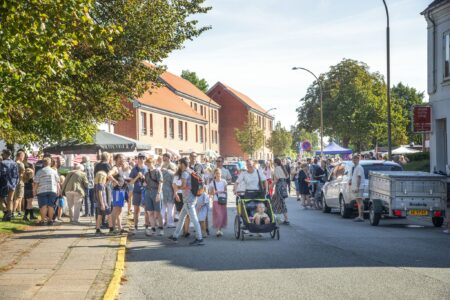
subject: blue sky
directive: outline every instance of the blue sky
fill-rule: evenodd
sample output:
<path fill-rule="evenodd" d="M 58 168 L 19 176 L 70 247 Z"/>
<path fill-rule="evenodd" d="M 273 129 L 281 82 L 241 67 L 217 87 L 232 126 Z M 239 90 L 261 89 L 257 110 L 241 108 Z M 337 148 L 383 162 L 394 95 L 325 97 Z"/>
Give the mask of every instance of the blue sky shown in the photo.
<path fill-rule="evenodd" d="M 267 109 L 277 107 L 273 113 L 276 119 L 286 126 L 294 124 L 296 120 L 295 108 L 300 105 L 299 101 L 305 94 L 307 87 L 313 82 L 313 77 L 304 71 L 291 71 L 292 66 L 302 66 L 310 69 L 317 74 L 327 71 L 331 65 L 336 64 L 344 58 L 350 58 L 365 62 L 370 66 L 371 70 L 386 74 L 386 42 L 385 38 L 386 18 L 382 0 L 210 0 L 206 3 L 214 8 L 207 14 L 196 18 L 204 25 L 211 25 L 212 29 L 204 33 L 197 39 L 186 42 L 184 49 L 173 52 L 164 62 L 172 73 L 180 74 L 183 69 L 194 71 L 212 86 L 215 82 L 220 81 L 244 93 Z M 422 91 L 426 91 L 426 62 L 427 35 L 425 18 L 420 14 L 432 0 L 387 0 L 390 11 L 391 23 L 391 82 L 395 84 L 401 81 Z"/>

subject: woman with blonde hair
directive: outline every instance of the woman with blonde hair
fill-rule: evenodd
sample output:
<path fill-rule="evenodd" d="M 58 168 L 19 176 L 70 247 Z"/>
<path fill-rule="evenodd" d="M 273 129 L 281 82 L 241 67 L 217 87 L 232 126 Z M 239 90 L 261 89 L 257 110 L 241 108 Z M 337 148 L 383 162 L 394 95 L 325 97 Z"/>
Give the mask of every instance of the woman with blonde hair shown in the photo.
<path fill-rule="evenodd" d="M 213 197 L 213 227 L 217 229 L 216 236 L 220 238 L 223 234 L 222 229 L 226 228 L 227 224 L 227 181 L 221 178 L 221 169 L 215 169 L 214 174 L 214 178 L 209 185 L 209 192 L 211 197 Z"/>

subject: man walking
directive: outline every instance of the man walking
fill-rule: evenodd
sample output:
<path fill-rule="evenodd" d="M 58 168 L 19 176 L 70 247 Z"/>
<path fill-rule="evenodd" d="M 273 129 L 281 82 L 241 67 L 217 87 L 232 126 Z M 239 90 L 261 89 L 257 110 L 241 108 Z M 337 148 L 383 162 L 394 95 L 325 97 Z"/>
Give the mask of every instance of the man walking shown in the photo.
<path fill-rule="evenodd" d="M 5 212 L 3 217 L 3 221 L 11 221 L 13 209 L 14 202 L 14 196 L 15 190 L 19 180 L 19 174 L 16 162 L 11 159 L 11 152 L 8 148 L 2 151 L 2 160 L 0 163 L 0 201 L 6 205 Z"/>
<path fill-rule="evenodd" d="M 358 217 L 353 220 L 356 222 L 364 222 L 364 214 L 363 191 L 364 191 L 363 187 L 363 183 L 365 179 L 364 168 L 359 164 L 360 160 L 360 155 L 354 155 L 352 159 L 354 165 L 352 169 L 351 179 L 349 184 L 353 197 L 356 201 L 358 206 L 358 213 L 359 213 Z"/>
<path fill-rule="evenodd" d="M 14 201 L 12 217 L 14 217 L 14 213 L 17 211 L 19 217 L 22 216 L 21 211 L 22 207 L 22 203 L 24 195 L 24 179 L 23 181 L 25 171 L 25 167 L 24 163 L 25 157 L 25 153 L 23 150 L 19 150 L 16 155 L 16 161 L 18 173 L 19 176 L 18 181 L 14 195 Z"/>
<path fill-rule="evenodd" d="M 224 167 L 223 166 L 224 160 L 222 156 L 219 156 L 216 160 L 216 168 L 221 170 L 221 178 L 225 180 L 226 180 L 227 184 L 231 184 L 232 182 L 232 177 L 229 171 L 229 170 Z"/>
<path fill-rule="evenodd" d="M 145 182 L 144 178 L 149 169 L 145 165 L 146 155 L 143 153 L 138 153 L 138 161 L 131 171 L 129 176 L 131 180 L 129 184 L 133 184 L 133 196 L 132 200 L 134 219 L 134 223 L 135 231 L 137 231 L 140 212 L 140 206 L 143 205 L 143 199 L 145 191 L 144 182 Z M 147 214 L 146 216 L 145 229 L 148 229 Z"/>

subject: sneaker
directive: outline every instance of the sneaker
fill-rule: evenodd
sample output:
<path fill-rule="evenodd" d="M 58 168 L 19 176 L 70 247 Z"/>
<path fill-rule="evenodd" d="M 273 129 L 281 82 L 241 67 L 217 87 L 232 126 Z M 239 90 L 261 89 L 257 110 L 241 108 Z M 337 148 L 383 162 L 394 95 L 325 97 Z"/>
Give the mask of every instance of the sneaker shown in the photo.
<path fill-rule="evenodd" d="M 23 216 L 21 211 L 19 211 L 17 215 L 18 217 L 22 217 Z"/>
<path fill-rule="evenodd" d="M 172 235 L 168 237 L 168 239 L 176 243 L 178 242 L 178 238 L 177 238 Z"/>
<path fill-rule="evenodd" d="M 166 227 L 168 228 L 175 228 L 177 227 L 173 224 L 171 224 Z"/>
<path fill-rule="evenodd" d="M 145 235 L 148 236 L 152 236 L 152 231 L 151 230 L 147 228 L 146 230 L 145 228 Z"/>
<path fill-rule="evenodd" d="M 188 232 L 184 234 L 183 235 L 184 238 L 188 238 L 190 235 L 190 233 Z"/>
<path fill-rule="evenodd" d="M 62 223 L 62 220 L 60 219 L 55 219 L 54 222 L 57 223 Z"/>
<path fill-rule="evenodd" d="M 245 234 L 249 234 L 249 231 L 247 230 L 243 230 L 244 235 Z"/>
<path fill-rule="evenodd" d="M 30 219 L 25 215 L 23 218 L 24 221 L 30 221 Z"/>
<path fill-rule="evenodd" d="M 49 226 L 53 226 L 54 224 L 54 222 L 50 220 L 50 221 L 47 222 L 48 227 Z"/>
<path fill-rule="evenodd" d="M 193 246 L 196 245 L 201 246 L 199 245 L 204 245 L 203 239 L 195 239 L 195 240 L 189 243 L 189 245 Z"/>
<path fill-rule="evenodd" d="M 364 222 L 364 220 L 362 218 L 358 217 L 353 220 L 355 222 Z"/>
<path fill-rule="evenodd" d="M 96 236 L 100 236 L 105 234 L 100 230 L 100 229 L 96 229 L 95 234 Z"/>
<path fill-rule="evenodd" d="M 157 234 L 156 233 L 156 228 L 154 227 L 151 228 L 152 234 L 153 235 Z"/>

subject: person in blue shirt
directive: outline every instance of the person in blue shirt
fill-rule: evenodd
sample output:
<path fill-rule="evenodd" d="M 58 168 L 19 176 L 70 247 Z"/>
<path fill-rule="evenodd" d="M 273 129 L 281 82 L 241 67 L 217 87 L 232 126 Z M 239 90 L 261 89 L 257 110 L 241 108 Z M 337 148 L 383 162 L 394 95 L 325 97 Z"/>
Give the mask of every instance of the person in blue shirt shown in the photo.
<path fill-rule="evenodd" d="M 134 185 L 133 192 L 132 202 L 134 209 L 134 222 L 135 230 L 139 229 L 138 228 L 138 223 L 140 211 L 140 207 L 143 203 L 144 196 L 145 190 L 144 184 L 145 180 L 145 175 L 148 171 L 147 167 L 144 163 L 146 159 L 146 155 L 143 153 L 138 153 L 138 161 L 131 171 L 129 175 L 130 181 L 129 183 Z M 148 223 L 146 217 L 145 227 L 148 228 Z"/>
<path fill-rule="evenodd" d="M 14 193 L 19 180 L 19 174 L 17 164 L 11 158 L 11 151 L 8 149 L 4 149 L 2 152 L 2 159 L 3 159 L 0 163 L 0 200 L 2 203 L 6 203 L 6 209 L 5 213 L 3 217 L 3 221 L 10 221 L 12 216 Z"/>

